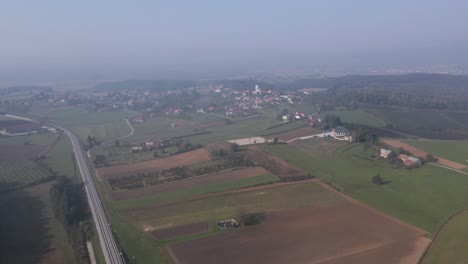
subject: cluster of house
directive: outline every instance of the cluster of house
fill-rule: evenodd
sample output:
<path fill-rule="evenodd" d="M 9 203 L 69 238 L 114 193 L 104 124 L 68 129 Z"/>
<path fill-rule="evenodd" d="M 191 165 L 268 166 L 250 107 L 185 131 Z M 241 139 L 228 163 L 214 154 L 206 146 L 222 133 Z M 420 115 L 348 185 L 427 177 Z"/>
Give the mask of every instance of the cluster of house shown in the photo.
<path fill-rule="evenodd" d="M 228 218 L 230 219 L 224 219 L 217 222 L 217 226 L 221 229 L 225 229 L 236 228 L 240 226 L 238 222 L 234 219 L 232 218 Z"/>
<path fill-rule="evenodd" d="M 135 153 L 140 152 L 151 151 L 159 149 L 166 147 L 166 143 L 162 140 L 151 140 L 140 144 L 140 145 L 132 147 L 132 152 Z"/>
<path fill-rule="evenodd" d="M 415 157 L 410 156 L 403 154 L 399 154 L 398 157 L 406 167 L 418 167 L 422 165 L 422 164 L 421 160 Z M 383 149 L 380 149 L 380 156 L 386 159 L 392 158 L 396 156 L 395 155 L 391 150 L 385 149 L 381 148 Z"/>

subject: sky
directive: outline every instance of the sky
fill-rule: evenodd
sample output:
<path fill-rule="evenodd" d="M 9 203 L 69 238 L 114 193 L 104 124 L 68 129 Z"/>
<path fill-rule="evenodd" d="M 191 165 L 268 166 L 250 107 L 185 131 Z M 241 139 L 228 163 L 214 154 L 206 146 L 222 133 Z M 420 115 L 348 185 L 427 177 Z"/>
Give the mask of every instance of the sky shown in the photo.
<path fill-rule="evenodd" d="M 304 73 L 316 69 L 349 67 L 392 67 L 440 64 L 454 64 L 468 66 L 468 1 L 462 0 L 433 1 L 429 0 L 398 0 L 386 1 L 364 0 L 294 0 L 286 1 L 264 0 L 209 1 L 201 0 L 170 0 L 165 1 L 151 0 L 99 0 L 64 1 L 60 0 L 1 0 L 0 5 L 0 80 L 43 79 L 65 78 L 75 79 L 162 78 L 205 78 L 254 73 Z"/>

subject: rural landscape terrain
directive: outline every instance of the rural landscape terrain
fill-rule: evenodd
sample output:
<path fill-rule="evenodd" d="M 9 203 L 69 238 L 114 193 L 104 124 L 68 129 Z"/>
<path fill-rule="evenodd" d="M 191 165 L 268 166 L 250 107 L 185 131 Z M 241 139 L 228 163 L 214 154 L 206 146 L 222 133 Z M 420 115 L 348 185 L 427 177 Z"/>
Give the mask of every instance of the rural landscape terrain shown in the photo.
<path fill-rule="evenodd" d="M 107 243 L 114 243 L 121 263 L 400 263 L 465 263 L 467 259 L 468 161 L 468 77 L 460 75 L 412 74 L 387 76 L 359 76 L 301 79 L 285 83 L 250 80 L 174 81 L 130 81 L 101 83 L 90 89 L 73 89 L 65 92 L 47 87 L 32 86 L 1 90 L 0 117 L 0 208 L 2 216 L 1 233 L 1 263 L 105 263 L 111 258 Z M 91 198 L 103 206 L 102 212 L 91 203 Z M 95 224 L 105 218 L 105 227 Z M 87 169 L 90 179 L 82 175 Z"/>

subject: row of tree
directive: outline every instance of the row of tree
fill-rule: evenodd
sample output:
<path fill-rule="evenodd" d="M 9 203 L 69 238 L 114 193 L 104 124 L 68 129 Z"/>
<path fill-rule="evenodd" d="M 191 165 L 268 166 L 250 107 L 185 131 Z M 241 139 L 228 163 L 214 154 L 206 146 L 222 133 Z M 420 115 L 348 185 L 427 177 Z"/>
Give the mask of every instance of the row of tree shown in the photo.
<path fill-rule="evenodd" d="M 61 176 L 56 179 L 55 183 L 50 190 L 50 195 L 53 212 L 56 218 L 65 228 L 67 232 L 68 238 L 72 246 L 77 263 L 90 263 L 90 261 L 86 245 L 86 241 L 90 240 L 94 231 L 89 208 L 87 202 L 83 184 L 72 183 L 68 178 Z"/>

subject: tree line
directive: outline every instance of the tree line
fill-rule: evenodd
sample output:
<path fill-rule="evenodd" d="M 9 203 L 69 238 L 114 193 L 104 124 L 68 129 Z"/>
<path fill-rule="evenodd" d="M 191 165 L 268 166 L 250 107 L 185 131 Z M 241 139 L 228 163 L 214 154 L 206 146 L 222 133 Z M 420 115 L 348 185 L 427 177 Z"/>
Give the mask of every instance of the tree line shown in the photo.
<path fill-rule="evenodd" d="M 66 229 L 68 238 L 72 246 L 77 263 L 90 263 L 90 261 L 86 245 L 86 241 L 90 240 L 94 232 L 90 211 L 88 205 L 83 183 L 73 183 L 67 178 L 59 175 L 50 190 L 50 198 L 53 211 L 56 218 L 64 227 Z"/>

